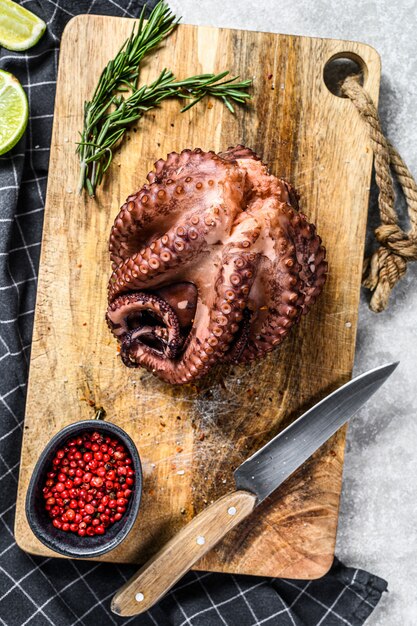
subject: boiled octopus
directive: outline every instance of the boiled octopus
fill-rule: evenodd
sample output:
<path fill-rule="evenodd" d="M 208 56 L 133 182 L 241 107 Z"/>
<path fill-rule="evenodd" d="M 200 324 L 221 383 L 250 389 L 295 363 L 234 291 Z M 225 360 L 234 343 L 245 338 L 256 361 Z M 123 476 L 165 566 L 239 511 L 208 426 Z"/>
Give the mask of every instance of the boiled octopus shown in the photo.
<path fill-rule="evenodd" d="M 298 195 L 287 182 L 272 175 L 253 151 L 240 145 L 218 154 L 197 149 L 173 153 L 155 163 L 155 170 L 147 175 L 148 182 L 123 205 L 111 230 L 109 248 L 113 271 L 109 282 L 107 320 L 110 330 L 119 342 L 121 359 L 127 367 L 144 367 L 166 382 L 183 385 L 202 377 L 218 363 L 248 363 L 268 353 L 281 343 L 303 314 L 307 313 L 322 290 L 326 278 L 327 266 L 324 249 L 314 227 L 298 209 Z"/>

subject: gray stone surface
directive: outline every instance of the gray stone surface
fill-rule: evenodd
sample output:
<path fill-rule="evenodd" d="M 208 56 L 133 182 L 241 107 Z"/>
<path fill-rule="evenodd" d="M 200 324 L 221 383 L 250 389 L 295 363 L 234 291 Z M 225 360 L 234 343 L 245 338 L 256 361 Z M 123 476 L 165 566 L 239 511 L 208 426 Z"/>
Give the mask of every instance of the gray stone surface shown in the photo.
<path fill-rule="evenodd" d="M 364 568 L 387 579 L 389 583 L 389 591 L 368 621 L 369 626 L 415 626 L 417 622 L 417 523 L 417 315 L 416 264 L 409 269 L 407 276 L 395 290 L 388 311 L 377 315 L 368 310 L 366 293 L 362 293 L 355 365 L 356 373 L 391 360 L 401 360 L 400 366 L 390 381 L 369 406 L 358 414 L 349 429 L 337 547 L 337 554 L 345 563 Z M 189 23 L 362 41 L 373 45 L 381 55 L 383 68 L 380 109 L 384 130 L 406 160 L 412 172 L 417 175 L 417 123 L 415 113 L 417 98 L 417 2 L 413 0 L 390 1 L 386 0 L 345 1 L 329 0 L 267 0 L 257 3 L 247 0 L 212 0 L 203 3 L 196 0 L 170 0 L 171 7 Z M 376 216 L 376 194 L 374 190 L 370 213 L 369 236 Z"/>

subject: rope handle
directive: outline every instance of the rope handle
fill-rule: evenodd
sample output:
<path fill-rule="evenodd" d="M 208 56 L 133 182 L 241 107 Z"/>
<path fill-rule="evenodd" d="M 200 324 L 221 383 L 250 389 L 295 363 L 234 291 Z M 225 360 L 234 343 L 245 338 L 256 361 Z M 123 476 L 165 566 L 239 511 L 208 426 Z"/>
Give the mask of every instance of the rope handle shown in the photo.
<path fill-rule="evenodd" d="M 386 309 L 391 291 L 397 282 L 405 275 L 408 261 L 417 261 L 417 183 L 400 155 L 383 134 L 377 110 L 370 96 L 358 81 L 358 77 L 350 75 L 340 85 L 341 92 L 351 100 L 368 127 L 373 152 L 376 181 L 379 191 L 378 201 L 381 224 L 374 232 L 380 247 L 368 258 L 364 262 L 362 285 L 373 292 L 370 302 L 370 309 L 375 312 L 380 312 Z M 395 196 L 392 172 L 395 174 L 405 196 L 410 222 L 410 230 L 406 233 L 400 228 L 395 207 Z"/>

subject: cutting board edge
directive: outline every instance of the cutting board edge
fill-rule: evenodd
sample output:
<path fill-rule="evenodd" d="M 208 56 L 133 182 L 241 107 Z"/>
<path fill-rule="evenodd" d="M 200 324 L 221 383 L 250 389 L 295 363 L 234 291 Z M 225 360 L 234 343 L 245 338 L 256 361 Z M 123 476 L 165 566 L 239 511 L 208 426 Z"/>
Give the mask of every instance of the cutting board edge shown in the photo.
<path fill-rule="evenodd" d="M 178 24 L 177 28 L 189 27 L 221 31 L 231 31 L 264 35 L 277 35 L 292 38 L 299 38 L 330 43 L 341 43 L 346 44 L 350 47 L 359 47 L 369 51 L 371 56 L 373 56 L 378 63 L 380 73 L 381 67 L 381 56 L 377 49 L 369 43 L 350 39 L 342 39 L 327 37 L 310 36 L 294 33 L 284 33 L 273 31 L 255 30 L 248 28 L 234 28 L 215 26 L 208 24 L 204 24 L 184 23 L 182 22 Z M 90 18 L 108 20 L 114 20 L 128 22 L 138 22 L 139 18 L 103 15 L 91 13 L 92 14 L 82 14 L 72 17 L 67 23 L 63 31 L 61 42 L 61 47 L 69 32 L 77 22 L 89 21 Z"/>
<path fill-rule="evenodd" d="M 372 62 L 372 81 L 377 84 L 377 89 L 372 89 L 374 103 L 378 107 L 380 82 L 382 66 L 381 56 L 377 49 L 372 45 L 366 42 L 359 41 L 348 39 L 340 39 L 328 37 L 319 37 L 290 33 L 281 33 L 274 31 L 263 31 L 241 28 L 218 27 L 207 24 L 181 23 L 175 28 L 191 28 L 204 29 L 208 31 L 230 31 L 263 35 L 272 35 L 286 37 L 293 39 L 305 39 L 318 42 L 318 41 L 332 45 L 343 44 L 342 50 L 336 51 L 328 60 L 339 57 L 343 57 L 343 52 L 346 52 L 348 56 L 352 54 L 359 57 L 359 61 L 362 60 L 365 65 L 365 87 L 369 76 L 368 64 L 363 56 L 367 57 L 367 60 Z M 88 22 L 90 18 L 106 20 L 115 20 L 123 22 L 138 22 L 139 18 L 120 17 L 95 14 L 82 14 L 72 17 L 66 25 L 63 32 L 61 40 L 61 48 L 65 44 L 71 30 L 80 22 Z M 362 56 L 360 52 L 366 53 Z M 155 53 L 159 48 L 157 46 Z"/>
<path fill-rule="evenodd" d="M 258 568 L 254 570 L 250 568 L 240 570 L 238 575 L 255 576 L 260 576 L 276 578 L 296 578 L 300 580 L 317 580 L 329 572 L 334 560 L 334 551 L 336 543 L 336 533 L 328 543 L 330 550 L 328 554 L 313 560 L 307 558 L 303 560 L 306 573 L 301 578 L 298 574 L 294 577 L 291 567 L 286 569 L 281 569 L 271 574 L 271 569 L 264 571 Z M 18 547 L 28 554 L 38 557 L 51 557 L 65 560 L 92 561 L 99 563 L 112 563 L 120 565 L 125 565 L 134 564 L 140 566 L 144 564 L 145 560 L 114 560 L 111 552 L 96 558 L 86 559 L 82 558 L 70 557 L 56 553 L 39 542 L 39 546 L 35 545 L 30 540 L 30 535 L 26 534 L 27 542 L 25 539 L 25 534 L 18 532 L 15 525 L 15 540 Z M 209 570 L 211 573 L 228 574 L 237 574 L 236 569 L 232 566 L 220 567 L 214 566 Z M 207 571 L 206 567 L 199 567 L 197 563 L 191 569 L 194 571 Z M 301 565 L 297 562 L 297 568 Z"/>

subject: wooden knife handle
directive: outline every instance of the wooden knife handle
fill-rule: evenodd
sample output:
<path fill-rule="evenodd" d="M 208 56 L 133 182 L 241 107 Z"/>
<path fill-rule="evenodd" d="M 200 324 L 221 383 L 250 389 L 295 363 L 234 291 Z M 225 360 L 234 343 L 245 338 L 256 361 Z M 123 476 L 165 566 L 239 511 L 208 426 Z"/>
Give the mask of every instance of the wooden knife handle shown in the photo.
<path fill-rule="evenodd" d="M 254 494 L 241 490 L 227 494 L 205 509 L 183 528 L 124 585 L 118 591 L 112 599 L 111 608 L 114 613 L 123 616 L 132 616 L 143 612 L 149 609 L 164 596 L 167 591 L 207 552 L 212 548 L 233 528 L 249 515 L 255 507 L 257 498 Z"/>

